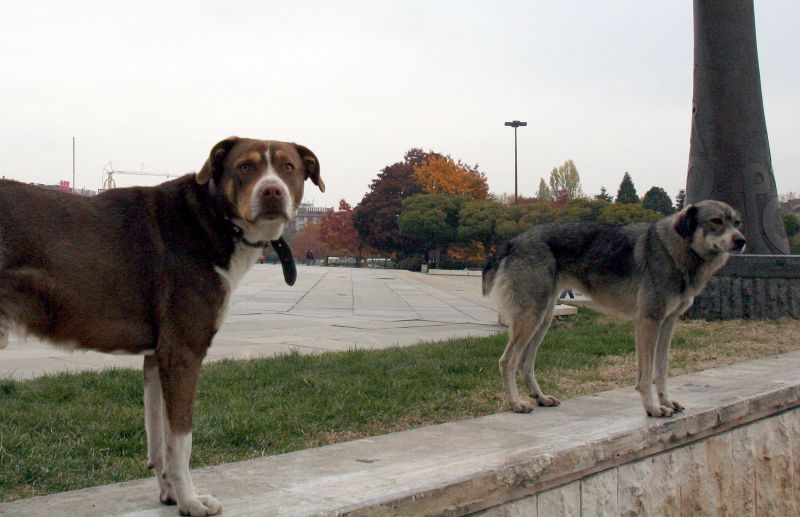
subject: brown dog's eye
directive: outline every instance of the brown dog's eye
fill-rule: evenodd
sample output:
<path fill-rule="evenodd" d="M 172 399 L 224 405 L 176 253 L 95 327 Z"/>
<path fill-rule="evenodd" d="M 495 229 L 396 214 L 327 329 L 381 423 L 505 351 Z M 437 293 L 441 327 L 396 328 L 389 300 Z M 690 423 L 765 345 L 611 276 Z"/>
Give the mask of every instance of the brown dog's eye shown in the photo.
<path fill-rule="evenodd" d="M 252 163 L 246 162 L 240 165 L 239 165 L 238 169 L 243 173 L 249 173 L 253 172 L 254 168 Z"/>
<path fill-rule="evenodd" d="M 711 222 L 717 225 L 721 225 L 720 226 L 724 224 L 724 221 L 720 218 L 714 218 L 710 220 L 712 221 Z"/>
<path fill-rule="evenodd" d="M 288 172 L 292 172 L 290 171 L 294 170 L 294 166 L 291 163 L 287 163 L 284 165 L 284 169 Z"/>
<path fill-rule="evenodd" d="M 733 223 L 733 225 L 735 228 L 739 228 L 741 226 L 741 222 L 739 220 L 735 220 Z"/>

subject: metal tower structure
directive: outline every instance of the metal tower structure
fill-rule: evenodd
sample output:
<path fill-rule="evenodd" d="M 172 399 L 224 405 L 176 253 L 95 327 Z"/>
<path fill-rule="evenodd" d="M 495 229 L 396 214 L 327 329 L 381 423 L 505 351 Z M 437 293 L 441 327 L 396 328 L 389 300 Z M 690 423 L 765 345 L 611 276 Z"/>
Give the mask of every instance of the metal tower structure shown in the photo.
<path fill-rule="evenodd" d="M 144 168 L 144 164 L 141 164 L 140 169 L 138 170 L 115 167 L 113 163 L 110 161 L 103 166 L 103 170 L 104 176 L 102 189 L 106 190 L 116 188 L 116 182 L 113 175 L 119 174 L 126 175 L 149 176 L 172 178 L 180 176 L 174 174 L 154 172 L 147 172 Z"/>

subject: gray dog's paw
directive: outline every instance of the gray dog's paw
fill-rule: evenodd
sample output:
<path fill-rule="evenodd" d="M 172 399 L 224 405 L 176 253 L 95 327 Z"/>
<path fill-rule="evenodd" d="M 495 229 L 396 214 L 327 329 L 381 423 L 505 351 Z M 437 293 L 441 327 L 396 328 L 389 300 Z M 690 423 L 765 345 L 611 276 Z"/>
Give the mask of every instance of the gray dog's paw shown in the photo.
<path fill-rule="evenodd" d="M 673 409 L 675 413 L 684 411 L 685 407 L 676 401 L 672 400 L 666 400 L 661 402 L 663 406 L 665 406 Z"/>
<path fill-rule="evenodd" d="M 655 406 L 645 409 L 648 416 L 653 417 L 669 417 L 673 415 L 674 411 L 673 409 L 662 405 L 663 406 Z"/>
<path fill-rule="evenodd" d="M 533 407 L 531 403 L 523 401 L 517 402 L 511 402 L 512 411 L 516 413 L 529 413 L 532 411 Z"/>
<path fill-rule="evenodd" d="M 209 495 L 196 495 L 179 505 L 179 511 L 181 515 L 195 517 L 204 517 L 216 515 L 222 512 L 222 506 L 216 499 Z"/>
<path fill-rule="evenodd" d="M 539 396 L 533 395 L 534 399 L 539 406 L 548 407 L 552 407 L 560 405 L 560 400 L 557 398 L 552 396 L 546 395 Z"/>

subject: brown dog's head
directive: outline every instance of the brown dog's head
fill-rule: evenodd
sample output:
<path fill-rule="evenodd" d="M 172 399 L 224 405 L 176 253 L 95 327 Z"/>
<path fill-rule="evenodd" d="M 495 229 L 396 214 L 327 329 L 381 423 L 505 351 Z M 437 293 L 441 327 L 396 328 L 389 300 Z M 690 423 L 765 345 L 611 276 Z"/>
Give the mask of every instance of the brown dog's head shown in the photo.
<path fill-rule="evenodd" d="M 292 143 L 230 137 L 218 143 L 212 148 L 209 158 L 195 177 L 200 184 L 209 184 L 210 188 L 224 197 L 231 208 L 238 223 L 271 239 L 279 237 L 285 224 L 294 217 L 303 197 L 304 181 L 309 178 L 323 193 L 326 187 L 320 176 L 319 162 L 313 152 L 303 146 Z"/>
<path fill-rule="evenodd" d="M 737 212 L 732 207 L 725 203 L 713 200 L 705 200 L 687 206 L 675 216 L 673 226 L 676 232 L 686 241 L 693 251 L 702 257 L 718 254 L 743 251 L 746 241 L 740 230 L 741 220 Z"/>

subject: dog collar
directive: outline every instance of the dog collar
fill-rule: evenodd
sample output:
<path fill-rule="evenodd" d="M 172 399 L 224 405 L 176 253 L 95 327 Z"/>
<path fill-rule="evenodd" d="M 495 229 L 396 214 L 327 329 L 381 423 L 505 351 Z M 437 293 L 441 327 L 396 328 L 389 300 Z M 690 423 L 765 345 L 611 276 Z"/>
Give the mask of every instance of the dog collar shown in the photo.
<path fill-rule="evenodd" d="M 247 246 L 255 248 L 263 248 L 270 244 L 271 241 L 263 240 L 253 242 L 249 240 L 245 237 L 245 233 L 243 229 L 239 226 L 233 222 L 229 220 L 229 224 L 230 224 L 234 242 L 237 243 L 241 243 Z"/>
<path fill-rule="evenodd" d="M 284 278 L 286 283 L 291 286 L 295 283 L 297 274 L 296 268 L 291 250 L 284 238 L 280 236 L 277 240 L 265 241 L 265 240 L 253 242 L 245 238 L 243 229 L 230 220 L 227 220 L 231 227 L 233 238 L 235 243 L 241 243 L 249 247 L 258 248 L 263 248 L 271 244 L 281 262 Z"/>

